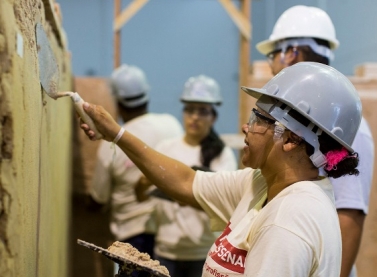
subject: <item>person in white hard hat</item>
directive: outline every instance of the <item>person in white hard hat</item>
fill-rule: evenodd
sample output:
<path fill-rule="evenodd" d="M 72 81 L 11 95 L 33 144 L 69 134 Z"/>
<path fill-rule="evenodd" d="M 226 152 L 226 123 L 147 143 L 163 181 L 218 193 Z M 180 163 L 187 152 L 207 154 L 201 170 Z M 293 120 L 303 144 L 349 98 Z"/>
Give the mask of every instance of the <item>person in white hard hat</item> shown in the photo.
<path fill-rule="evenodd" d="M 204 75 L 190 77 L 185 84 L 183 92 L 180 99 L 184 105 L 183 112 L 183 122 L 185 133 L 182 137 L 165 140 L 156 145 L 156 150 L 193 168 L 206 171 L 237 170 L 237 164 L 235 156 L 232 150 L 224 144 L 213 128 L 218 115 L 215 106 L 222 103 L 219 85 L 214 79 Z M 159 260 L 160 264 L 166 266 L 171 277 L 196 277 L 201 275 L 206 256 L 216 237 L 211 230 L 208 216 L 201 210 L 174 201 L 161 199 L 157 205 L 156 211 L 157 231 L 155 239 L 155 259 Z"/>
<path fill-rule="evenodd" d="M 329 177 L 358 174 L 358 156 L 351 147 L 361 120 L 361 101 L 352 83 L 342 74 L 333 68 L 319 63 L 302 62 L 284 69 L 262 88 L 243 88 L 249 95 L 258 99 L 247 124 L 242 127 L 245 137 L 242 161 L 246 168 L 241 170 L 212 172 L 196 171 L 182 163 L 150 148 L 142 141 L 129 132 L 123 130 L 102 107 L 83 103 L 84 110 L 93 121 L 105 140 L 115 142 L 140 169 L 149 180 L 172 198 L 203 210 L 209 215 L 213 230 L 224 230 L 209 250 L 203 269 L 202 277 L 223 276 L 297 277 L 314 276 L 339 276 L 341 264 L 341 237 L 331 182 L 327 177 L 320 176 L 319 169 L 323 166 Z M 82 122 L 81 127 L 91 140 L 96 140 L 95 132 Z"/>
<path fill-rule="evenodd" d="M 334 58 L 332 50 L 336 49 L 339 45 L 333 24 L 330 18 L 326 12 L 318 8 L 299 5 L 290 8 L 283 13 L 276 22 L 271 35 L 267 40 L 260 42 L 256 45 L 257 50 L 268 58 L 272 72 L 275 76 L 279 72 L 284 68 L 300 61 L 314 61 L 329 65 L 328 64 Z"/>
<path fill-rule="evenodd" d="M 155 208 L 155 201 L 151 200 L 139 203 L 136 198 L 134 187 L 142 174 L 129 157 L 116 146 L 112 147 L 110 142 L 102 141 L 97 154 L 97 163 L 94 174 L 90 193 L 92 200 L 99 204 L 104 205 L 110 202 L 111 210 L 110 230 L 116 240 L 129 243 L 140 251 L 153 255 L 155 223 L 151 215 Z M 180 136 L 184 133 L 178 120 L 170 114 L 157 114 L 148 112 L 149 94 L 149 85 L 143 71 L 135 66 L 123 64 L 113 72 L 110 81 L 113 95 L 117 103 L 120 119 L 124 122 L 123 127 L 143 139 L 150 147 L 154 147 L 159 142 L 165 139 Z"/>
<path fill-rule="evenodd" d="M 267 56 L 273 74 L 277 74 L 285 67 L 304 61 L 311 61 L 329 64 L 333 57 L 333 50 L 339 46 L 334 27 L 330 18 L 326 12 L 318 8 L 299 5 L 287 9 L 278 19 L 268 40 L 262 41 L 256 45 L 257 49 L 263 54 Z M 369 198 L 373 175 L 374 151 L 374 144 L 372 135 L 366 120 L 363 118 L 352 147 L 358 152 L 361 158 L 360 169 L 360 174 L 357 176 L 348 176 L 338 179 L 332 179 L 342 235 L 342 239 L 343 249 L 341 277 L 356 276 L 356 270 L 354 265 L 360 244 L 365 216 L 368 212 Z"/>

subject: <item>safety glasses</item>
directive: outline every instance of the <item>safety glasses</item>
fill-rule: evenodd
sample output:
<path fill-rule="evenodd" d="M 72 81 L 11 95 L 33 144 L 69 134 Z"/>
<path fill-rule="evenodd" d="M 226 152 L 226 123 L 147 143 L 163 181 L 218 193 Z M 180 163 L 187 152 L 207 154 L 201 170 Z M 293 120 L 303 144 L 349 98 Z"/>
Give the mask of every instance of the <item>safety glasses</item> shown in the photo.
<path fill-rule="evenodd" d="M 270 65 L 272 64 L 275 58 L 275 57 L 277 54 L 282 52 L 282 49 L 276 49 L 272 51 L 266 55 L 267 60 Z"/>
<path fill-rule="evenodd" d="M 259 112 L 259 111 L 254 108 L 253 108 L 249 119 L 248 126 L 248 132 L 264 134 L 269 127 L 274 124 L 275 124 L 276 120 L 273 119 L 265 116 Z"/>

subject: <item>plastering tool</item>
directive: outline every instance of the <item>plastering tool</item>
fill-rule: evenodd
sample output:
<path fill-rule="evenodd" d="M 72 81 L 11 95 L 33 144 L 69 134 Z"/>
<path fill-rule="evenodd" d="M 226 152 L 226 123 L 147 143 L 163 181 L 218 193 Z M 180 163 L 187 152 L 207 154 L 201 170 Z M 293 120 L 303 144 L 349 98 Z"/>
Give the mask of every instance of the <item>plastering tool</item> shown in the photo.
<path fill-rule="evenodd" d="M 47 36 L 41 24 L 37 22 L 36 27 L 36 37 L 38 57 L 39 71 L 39 78 L 43 89 L 47 95 L 56 100 L 61 97 L 70 96 L 74 104 L 74 106 L 81 118 L 96 134 L 96 139 L 100 139 L 103 137 L 101 133 L 99 133 L 94 123 L 91 118 L 87 115 L 83 109 L 83 105 L 84 101 L 77 92 L 58 92 L 59 82 L 59 69 L 53 52 L 51 47 Z"/>
<path fill-rule="evenodd" d="M 77 241 L 78 244 L 88 248 L 103 255 L 118 264 L 119 264 L 119 271 L 116 276 L 120 277 L 127 276 L 131 276 L 132 272 L 136 271 L 141 272 L 148 272 L 151 277 L 170 277 L 170 276 L 162 273 L 149 267 L 123 257 L 116 254 L 112 253 L 106 249 L 103 248 L 79 239 Z"/>

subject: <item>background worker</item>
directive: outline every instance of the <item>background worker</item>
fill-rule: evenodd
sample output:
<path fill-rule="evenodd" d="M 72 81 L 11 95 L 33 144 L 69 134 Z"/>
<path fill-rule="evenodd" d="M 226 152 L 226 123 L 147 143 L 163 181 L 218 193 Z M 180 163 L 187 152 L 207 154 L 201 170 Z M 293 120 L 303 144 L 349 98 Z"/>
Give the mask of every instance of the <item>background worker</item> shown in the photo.
<path fill-rule="evenodd" d="M 219 84 L 213 79 L 204 75 L 199 75 L 188 79 L 184 86 L 184 90 L 180 98 L 184 105 L 183 112 L 183 125 L 186 133 L 180 137 L 162 141 L 156 146 L 156 150 L 189 166 L 201 170 L 220 171 L 225 170 L 232 171 L 237 169 L 237 164 L 235 156 L 232 150 L 224 144 L 213 128 L 218 115 L 215 106 L 222 103 Z M 173 201 L 160 199 L 157 204 L 156 211 L 157 230 L 155 244 L 155 258 L 169 270 L 170 276 L 175 277 L 196 277 L 201 276 L 206 256 L 216 237 L 211 230 L 208 216 L 201 210 Z"/>
<path fill-rule="evenodd" d="M 113 149 L 110 142 L 102 141 L 97 154 L 98 158 L 94 174 L 90 193 L 92 200 L 99 204 L 103 205 L 110 202 L 111 208 L 110 230 L 116 240 L 129 243 L 142 252 L 147 253 L 152 257 L 154 244 L 155 223 L 151 215 L 155 208 L 155 202 L 151 200 L 139 203 L 136 198 L 134 187 L 141 175 L 140 171 L 124 152 L 120 150 L 117 146 Z M 183 130 L 177 119 L 168 114 L 162 114 L 148 113 L 149 93 L 149 85 L 143 71 L 138 67 L 124 64 L 115 70 L 110 78 L 112 91 L 117 103 L 119 115 L 124 123 L 123 127 L 142 138 L 150 147 L 154 147 L 157 143 L 165 139 L 183 135 Z"/>
<path fill-rule="evenodd" d="M 268 40 L 262 41 L 256 45 L 258 51 L 267 56 L 273 75 L 277 74 L 284 68 L 303 61 L 310 61 L 328 64 L 333 58 L 333 50 L 339 46 L 332 21 L 325 11 L 318 8 L 299 5 L 287 9 L 278 19 Z M 336 204 L 342 235 L 342 264 L 341 277 L 356 276 L 356 271 L 354 265 L 360 244 L 365 216 L 368 212 L 369 196 L 373 175 L 374 151 L 374 144 L 371 132 L 365 119 L 363 118 L 358 132 L 352 146 L 360 155 L 359 176 L 347 176 L 337 179 L 331 179 L 334 189 Z"/>
<path fill-rule="evenodd" d="M 361 103 L 358 94 L 350 81 L 342 74 L 329 66 L 318 63 L 302 62 L 284 69 L 262 88 L 242 88 L 250 95 L 258 99 L 247 124 L 242 127 L 245 137 L 245 144 L 242 162 L 247 168 L 241 170 L 212 172 L 196 171 L 182 163 L 150 148 L 142 141 L 120 127 L 102 107 L 84 103 L 83 108 L 92 119 L 104 139 L 116 143 L 155 185 L 176 200 L 204 209 L 210 217 L 212 227 L 225 230 L 210 248 L 202 274 L 203 277 L 224 276 L 275 276 L 290 277 L 339 276 L 341 263 L 341 236 L 330 179 L 319 176 L 319 168 L 323 165 L 328 176 L 337 177 L 347 174 L 357 174 L 358 156 L 351 147 L 361 120 Z M 90 139 L 95 139 L 95 132 L 85 124 L 80 125 Z"/>

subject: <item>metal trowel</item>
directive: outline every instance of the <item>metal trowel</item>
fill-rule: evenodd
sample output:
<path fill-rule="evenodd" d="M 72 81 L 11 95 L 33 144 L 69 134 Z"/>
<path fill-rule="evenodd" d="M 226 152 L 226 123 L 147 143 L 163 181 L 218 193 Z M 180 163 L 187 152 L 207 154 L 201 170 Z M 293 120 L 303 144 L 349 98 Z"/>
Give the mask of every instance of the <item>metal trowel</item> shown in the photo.
<path fill-rule="evenodd" d="M 156 265 L 156 263 L 151 263 L 149 266 L 140 262 L 134 261 L 136 260 L 131 260 L 125 257 L 120 256 L 117 254 L 112 253 L 106 249 L 79 239 L 77 241 L 78 244 L 88 248 L 103 255 L 109 259 L 113 261 L 119 265 L 119 271 L 116 276 L 120 277 L 127 276 L 134 276 L 131 272 L 137 271 L 138 273 L 142 272 L 146 272 L 150 274 L 150 277 L 170 277 L 170 275 L 157 270 L 151 267 L 153 264 Z"/>
<path fill-rule="evenodd" d="M 59 70 L 57 62 L 56 62 L 54 54 L 49 44 L 49 41 L 45 32 L 41 24 L 37 23 L 36 28 L 36 36 L 38 56 L 39 70 L 39 74 L 40 82 L 47 95 L 56 100 L 59 96 L 58 97 L 59 75 Z"/>
<path fill-rule="evenodd" d="M 51 47 L 47 36 L 41 24 L 37 22 L 36 27 L 36 37 L 38 57 L 39 71 L 39 78 L 43 89 L 47 95 L 56 100 L 61 97 L 70 96 L 74 104 L 76 110 L 84 122 L 89 125 L 90 129 L 94 131 L 96 135 L 96 139 L 100 139 L 103 137 L 101 133 L 99 133 L 92 120 L 85 112 L 82 105 L 83 105 L 84 101 L 77 92 L 58 92 L 59 82 L 59 69 L 53 52 Z"/>

